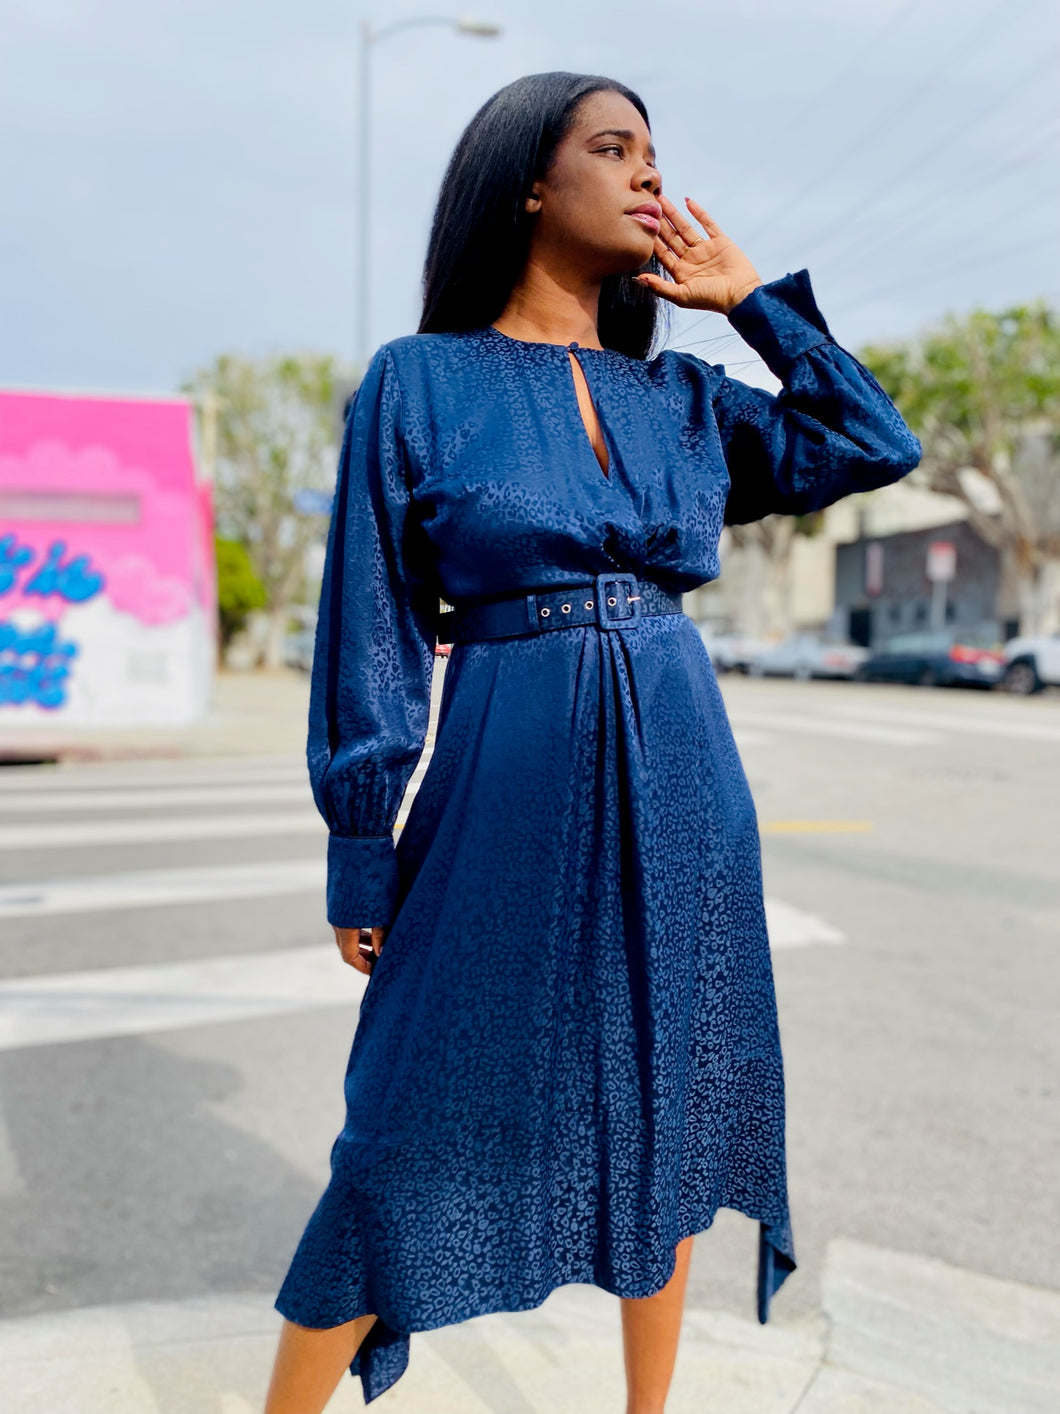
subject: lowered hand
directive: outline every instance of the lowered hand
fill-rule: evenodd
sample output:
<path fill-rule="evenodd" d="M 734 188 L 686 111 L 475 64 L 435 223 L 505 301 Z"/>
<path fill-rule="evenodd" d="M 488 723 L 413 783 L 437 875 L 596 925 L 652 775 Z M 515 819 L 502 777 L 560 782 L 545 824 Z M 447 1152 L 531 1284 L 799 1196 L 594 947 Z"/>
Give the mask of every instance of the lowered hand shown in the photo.
<path fill-rule="evenodd" d="M 334 927 L 335 936 L 344 961 L 356 969 L 370 976 L 373 967 L 381 949 L 387 930 L 382 926 L 367 928 L 344 928 Z"/>

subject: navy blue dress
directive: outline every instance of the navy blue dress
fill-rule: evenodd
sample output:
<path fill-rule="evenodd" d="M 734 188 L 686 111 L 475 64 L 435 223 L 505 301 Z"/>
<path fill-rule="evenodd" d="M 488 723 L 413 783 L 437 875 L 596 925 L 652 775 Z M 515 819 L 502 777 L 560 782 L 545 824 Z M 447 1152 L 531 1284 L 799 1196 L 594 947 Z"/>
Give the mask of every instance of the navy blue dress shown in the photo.
<path fill-rule="evenodd" d="M 327 555 L 312 681 L 308 759 L 315 800 L 329 826 L 327 916 L 335 926 L 390 926 L 362 1000 L 346 1077 L 347 1121 L 332 1150 L 332 1179 L 306 1229 L 275 1304 L 299 1325 L 325 1329 L 373 1312 L 378 1318 L 351 1366 L 371 1402 L 407 1368 L 410 1335 L 494 1311 L 532 1309 L 562 1283 L 592 1283 L 623 1298 L 654 1294 L 672 1277 L 677 1242 L 710 1226 L 719 1207 L 736 1209 L 759 1223 L 758 1319 L 795 1263 L 786 1184 L 784 1078 L 763 897 L 757 816 L 707 649 L 688 614 L 651 615 L 620 631 L 593 624 L 530 636 L 455 644 L 446 667 L 435 747 L 395 847 L 393 828 L 427 731 L 438 603 L 583 583 L 616 568 L 682 592 L 718 577 L 722 523 L 819 510 L 846 495 L 896 481 L 917 465 L 921 447 L 871 373 L 832 339 L 803 269 L 755 289 L 728 318 L 784 384 L 778 396 L 728 377 L 724 368 L 670 349 L 649 360 L 574 345 L 608 443 L 609 475 L 601 470 L 581 417 L 567 346 L 520 341 L 493 329 L 398 338 L 375 353 L 348 418 Z"/>

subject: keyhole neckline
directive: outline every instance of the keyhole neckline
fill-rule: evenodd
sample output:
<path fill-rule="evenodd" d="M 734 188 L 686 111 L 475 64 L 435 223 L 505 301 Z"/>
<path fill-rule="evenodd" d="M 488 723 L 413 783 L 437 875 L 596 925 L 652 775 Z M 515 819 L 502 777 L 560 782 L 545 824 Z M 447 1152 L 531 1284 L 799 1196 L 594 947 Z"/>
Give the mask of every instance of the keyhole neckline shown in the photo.
<path fill-rule="evenodd" d="M 605 348 L 585 345 L 576 340 L 565 343 L 556 343 L 545 340 L 531 340 L 521 339 L 508 334 L 491 324 L 486 327 L 487 331 L 511 343 L 525 346 L 559 350 L 566 352 L 575 351 L 593 353 L 606 353 L 610 351 Z"/>

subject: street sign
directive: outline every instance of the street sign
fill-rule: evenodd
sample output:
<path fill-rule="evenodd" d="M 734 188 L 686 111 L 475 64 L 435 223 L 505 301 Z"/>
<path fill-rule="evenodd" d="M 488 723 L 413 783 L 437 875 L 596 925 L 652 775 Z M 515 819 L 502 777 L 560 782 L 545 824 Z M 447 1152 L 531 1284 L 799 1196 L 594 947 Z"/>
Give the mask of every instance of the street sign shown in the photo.
<path fill-rule="evenodd" d="M 327 516 L 331 514 L 334 494 L 332 491 L 322 491 L 310 488 L 301 488 L 295 492 L 292 501 L 294 510 L 300 515 L 313 516 Z"/>
<path fill-rule="evenodd" d="M 867 594 L 874 596 L 881 594 L 883 589 L 884 573 L 884 545 L 878 541 L 872 541 L 865 546 L 865 587 Z"/>
<path fill-rule="evenodd" d="M 953 542 L 937 541 L 929 543 L 927 557 L 927 579 L 933 583 L 948 582 L 954 580 L 956 569 L 956 547 Z"/>

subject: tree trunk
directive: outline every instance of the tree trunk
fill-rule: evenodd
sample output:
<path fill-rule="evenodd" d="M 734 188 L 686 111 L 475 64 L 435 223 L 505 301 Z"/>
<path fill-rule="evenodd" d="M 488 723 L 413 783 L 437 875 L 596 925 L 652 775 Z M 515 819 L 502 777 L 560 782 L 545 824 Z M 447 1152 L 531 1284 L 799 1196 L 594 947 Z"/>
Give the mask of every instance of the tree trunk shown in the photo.
<path fill-rule="evenodd" d="M 262 666 L 271 671 L 284 667 L 284 641 L 286 634 L 288 612 L 286 606 L 269 611 L 268 626 L 262 660 Z"/>
<path fill-rule="evenodd" d="M 771 543 L 765 566 L 764 597 L 764 613 L 767 635 L 782 638 L 790 634 L 792 627 L 791 582 L 792 552 L 795 533 L 795 521 L 790 516 L 776 519 L 772 527 Z"/>

